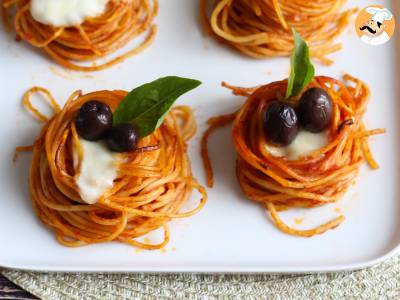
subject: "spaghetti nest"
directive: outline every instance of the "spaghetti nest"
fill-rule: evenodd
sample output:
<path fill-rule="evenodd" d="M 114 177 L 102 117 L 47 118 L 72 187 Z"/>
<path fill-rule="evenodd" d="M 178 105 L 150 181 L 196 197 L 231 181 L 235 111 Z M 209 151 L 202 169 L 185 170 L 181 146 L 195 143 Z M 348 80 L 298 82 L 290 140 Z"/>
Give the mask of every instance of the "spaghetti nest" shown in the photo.
<path fill-rule="evenodd" d="M 24 95 L 24 104 L 38 119 L 45 122 L 40 134 L 32 147 L 33 153 L 29 177 L 30 192 L 34 207 L 41 221 L 54 231 L 57 239 L 61 244 L 72 247 L 110 241 L 118 241 L 146 249 L 160 249 L 169 242 L 168 220 L 191 216 L 197 212 L 204 206 L 207 197 L 204 189 L 192 176 L 186 141 L 192 137 L 196 130 L 196 125 L 191 109 L 186 106 L 178 106 L 172 109 L 160 127 L 152 134 L 140 140 L 137 150 L 121 154 L 119 158 L 118 175 L 112 187 L 94 204 L 87 205 L 81 200 L 75 178 L 79 175 L 80 153 L 80 143 L 75 127 L 75 119 L 78 111 L 82 104 L 91 100 L 97 100 L 106 103 L 114 110 L 122 99 L 128 94 L 124 91 L 100 91 L 82 95 L 80 91 L 74 92 L 61 110 L 49 92 L 42 88 L 34 87 Z M 55 115 L 49 120 L 31 105 L 30 94 L 38 92 L 44 93 L 55 111 Z M 135 239 L 161 227 L 164 228 L 164 240 L 158 245 L 140 242 Z M 196 208 L 188 212 L 179 212 L 188 199 L 194 187 L 203 195 Z M 29 150 L 29 147 L 21 147 L 16 150 Z"/>
<path fill-rule="evenodd" d="M 41 48 L 56 62 L 66 68 L 79 71 L 96 71 L 104 69 L 123 61 L 123 60 L 140 52 L 150 45 L 155 37 L 157 29 L 152 22 L 158 11 L 158 0 L 109 0 L 104 13 L 97 17 L 87 19 L 80 25 L 68 27 L 55 27 L 43 24 L 35 20 L 30 13 L 30 0 L 3 0 L 3 17 L 7 26 L 9 10 L 13 7 L 17 8 L 13 18 L 14 27 L 18 37 L 26 41 L 35 47 Z M 78 65 L 74 62 L 82 62 L 93 61 L 114 52 L 145 31 L 149 31 L 148 35 L 141 44 L 125 53 L 114 58 L 105 63 L 89 66 Z"/>
<path fill-rule="evenodd" d="M 234 114 L 213 118 L 209 120 L 210 127 L 203 137 L 202 152 L 208 176 L 208 185 L 213 186 L 213 178 L 208 156 L 207 145 L 207 138 L 213 130 L 228 123 L 233 121 L 232 137 L 238 155 L 237 166 L 237 177 L 242 190 L 248 198 L 263 205 L 270 213 L 273 221 L 278 228 L 286 233 L 299 236 L 312 236 L 336 227 L 344 220 L 344 216 L 340 216 L 333 220 L 316 228 L 308 230 L 296 230 L 286 225 L 279 217 L 277 211 L 285 210 L 294 207 L 313 207 L 329 203 L 335 202 L 343 196 L 355 180 L 362 163 L 366 160 L 372 169 L 379 168 L 372 156 L 367 143 L 367 138 L 372 135 L 382 133 L 385 129 L 378 129 L 367 131 L 362 119 L 364 114 L 369 96 L 368 87 L 361 81 L 348 75 L 344 75 L 345 82 L 322 76 L 315 77 L 309 87 L 319 87 L 325 89 L 330 95 L 333 101 L 333 118 L 329 127 L 329 144 L 297 160 L 288 160 L 283 157 L 273 157 L 267 149 L 263 126 L 265 109 L 268 104 L 285 94 L 287 81 L 281 81 L 272 83 L 257 89 L 246 89 L 229 86 L 236 94 L 249 96 L 247 100 L 241 109 Z"/>
<path fill-rule="evenodd" d="M 213 34 L 221 40 L 247 55 L 256 58 L 262 58 L 291 55 L 293 45 L 293 37 L 290 28 L 295 28 L 306 41 L 310 47 L 311 55 L 325 64 L 333 63 L 325 56 L 341 49 L 341 44 L 333 41 L 344 29 L 355 10 L 342 11 L 341 9 L 346 0 L 323 0 L 319 1 L 297 0 L 216 0 L 209 19 L 208 14 L 208 0 L 200 0 L 204 23 L 207 31 Z"/>

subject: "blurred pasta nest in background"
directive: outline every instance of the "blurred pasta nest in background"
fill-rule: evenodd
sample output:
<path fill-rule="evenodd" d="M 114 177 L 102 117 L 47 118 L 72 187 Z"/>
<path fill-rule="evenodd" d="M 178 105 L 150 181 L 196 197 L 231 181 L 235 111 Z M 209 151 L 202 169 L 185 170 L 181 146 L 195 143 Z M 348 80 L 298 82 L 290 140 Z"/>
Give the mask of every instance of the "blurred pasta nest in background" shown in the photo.
<path fill-rule="evenodd" d="M 123 61 L 123 60 L 140 52 L 149 46 L 155 38 L 157 27 L 152 24 L 158 10 L 158 0 L 109 0 L 105 6 L 105 10 L 101 15 L 86 19 L 82 24 L 66 27 L 56 27 L 40 23 L 33 18 L 30 10 L 31 0 L 2 0 L 2 13 L 6 27 L 10 27 L 10 15 L 12 15 L 12 22 L 18 39 L 22 39 L 32 45 L 45 51 L 51 58 L 64 67 L 79 71 L 96 71 L 104 69 Z M 81 62 L 94 61 L 116 51 L 146 31 L 149 32 L 142 42 L 124 53 L 101 64 L 87 65 L 79 65 L 74 62 Z"/>
<path fill-rule="evenodd" d="M 331 64 L 332 60 L 326 56 L 341 49 L 342 45 L 334 40 L 342 33 L 356 9 L 342 10 L 346 0 L 321 0 L 317 1 L 301 0 L 219 0 L 213 1 L 211 16 L 209 13 L 210 6 L 208 0 L 200 0 L 203 22 L 207 31 L 215 36 L 221 41 L 228 44 L 246 55 L 256 58 L 264 58 L 280 56 L 290 56 L 293 46 L 292 27 L 307 41 L 310 48 L 311 55 L 325 64 Z"/>

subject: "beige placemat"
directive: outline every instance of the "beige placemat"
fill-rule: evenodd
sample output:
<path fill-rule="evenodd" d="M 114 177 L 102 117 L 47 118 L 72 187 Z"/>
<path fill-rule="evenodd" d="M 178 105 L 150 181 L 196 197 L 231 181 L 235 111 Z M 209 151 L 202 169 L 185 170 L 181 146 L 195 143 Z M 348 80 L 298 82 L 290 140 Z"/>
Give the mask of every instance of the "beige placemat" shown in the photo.
<path fill-rule="evenodd" d="M 148 274 L 79 274 L 26 272 L 2 269 L 1 273 L 12 281 L 28 291 L 42 299 L 156 299 L 371 299 L 400 299 L 400 255 L 377 266 L 359 271 L 311 275 L 205 275 L 183 274 L 166 275 Z"/>

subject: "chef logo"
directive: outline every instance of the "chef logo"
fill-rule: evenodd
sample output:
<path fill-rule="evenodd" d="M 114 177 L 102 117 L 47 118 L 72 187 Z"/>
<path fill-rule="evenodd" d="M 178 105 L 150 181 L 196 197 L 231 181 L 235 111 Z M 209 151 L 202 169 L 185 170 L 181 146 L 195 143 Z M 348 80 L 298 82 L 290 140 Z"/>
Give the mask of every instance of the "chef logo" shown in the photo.
<path fill-rule="evenodd" d="M 380 45 L 388 42 L 393 35 L 395 28 L 395 22 L 393 14 L 386 8 L 380 5 L 373 5 L 367 7 L 360 12 L 357 18 L 356 23 L 356 31 L 361 40 L 365 43 L 371 45 Z"/>

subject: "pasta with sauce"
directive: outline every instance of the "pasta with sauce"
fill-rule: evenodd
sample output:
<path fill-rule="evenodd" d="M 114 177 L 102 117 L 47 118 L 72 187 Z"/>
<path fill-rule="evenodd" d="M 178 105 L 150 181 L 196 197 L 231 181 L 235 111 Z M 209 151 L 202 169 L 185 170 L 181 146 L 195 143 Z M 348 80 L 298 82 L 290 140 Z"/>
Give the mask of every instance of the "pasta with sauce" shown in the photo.
<path fill-rule="evenodd" d="M 206 31 L 214 36 L 219 40 L 248 56 L 261 59 L 279 56 L 289 56 L 293 47 L 293 42 L 291 28 L 295 28 L 308 42 L 312 56 L 316 58 L 325 64 L 331 64 L 332 60 L 326 56 L 341 49 L 341 44 L 334 41 L 343 31 L 349 22 L 351 16 L 356 9 L 342 10 L 345 0 L 324 0 L 320 1 L 294 0 L 216 0 L 210 5 L 208 0 L 200 0 L 200 10 Z M 208 11 L 211 6 L 211 12 L 210 17 Z"/>
<path fill-rule="evenodd" d="M 329 138 L 327 144 L 298 158 L 290 159 L 284 156 L 276 156 L 266 149 L 268 142 L 265 137 L 265 129 L 263 125 L 266 108 L 284 94 L 287 87 L 287 80 L 279 81 L 255 88 L 243 88 L 231 86 L 226 83 L 222 84 L 232 90 L 234 94 L 248 97 L 246 101 L 237 112 L 212 118 L 208 120 L 209 127 L 203 136 L 202 143 L 202 155 L 207 175 L 207 183 L 209 187 L 213 186 L 213 174 L 209 156 L 207 143 L 210 135 L 215 129 L 233 122 L 232 135 L 233 142 L 238 155 L 236 170 L 236 175 L 242 190 L 249 199 L 262 205 L 270 214 L 273 222 L 281 231 L 291 235 L 307 237 L 323 233 L 340 225 L 345 220 L 343 215 L 315 228 L 307 230 L 300 230 L 287 226 L 279 216 L 277 212 L 297 207 L 309 208 L 335 202 L 342 198 L 355 180 L 362 164 L 366 161 L 372 169 L 377 169 L 378 165 L 372 155 L 368 145 L 368 136 L 384 133 L 384 129 L 367 130 L 363 121 L 370 92 L 366 84 L 350 75 L 345 75 L 343 81 L 324 76 L 316 76 L 306 89 L 316 88 L 323 89 L 331 96 L 333 104 L 333 115 L 327 129 Z"/>
<path fill-rule="evenodd" d="M 104 8 L 101 13 L 83 19 L 81 23 L 71 22 L 61 25 L 54 23 L 66 9 L 60 6 L 57 17 L 45 18 L 50 20 L 49 25 L 35 19 L 32 13 L 32 3 L 37 0 L 2 0 L 2 15 L 7 28 L 10 27 L 9 20 L 9 14 L 12 14 L 13 24 L 17 37 L 42 50 L 57 63 L 66 68 L 78 71 L 98 71 L 112 66 L 123 61 L 127 58 L 140 53 L 153 42 L 158 28 L 152 23 L 158 11 L 158 0 L 114 0 L 104 1 Z M 113 53 L 146 31 L 147 35 L 139 45 L 105 62 L 99 63 L 99 59 Z M 43 8 L 45 15 L 55 11 L 56 4 L 48 2 L 53 7 Z M 92 7 L 92 3 L 85 6 L 78 2 L 78 7 Z M 78 62 L 93 62 L 93 65 L 78 64 Z M 67 16 L 74 19 L 80 19 L 77 15 Z M 41 1 L 38 5 L 44 5 L 45 1 Z M 11 13 L 14 7 L 16 12 Z"/>
<path fill-rule="evenodd" d="M 140 139 L 135 150 L 115 154 L 116 177 L 111 179 L 111 185 L 97 198 L 87 201 L 85 194 L 79 189 L 85 186 L 78 183 L 78 178 L 84 170 L 85 158 L 84 143 L 100 143 L 96 142 L 83 141 L 78 133 L 77 120 L 83 105 L 95 100 L 109 106 L 113 112 L 128 93 L 124 91 L 101 91 L 84 94 L 80 91 L 74 92 L 61 109 L 50 93 L 45 88 L 35 87 L 25 93 L 23 103 L 36 119 L 44 123 L 41 133 L 31 147 L 18 147 L 17 151 L 31 150 L 33 152 L 29 177 L 29 187 L 33 205 L 40 220 L 55 233 L 57 240 L 65 246 L 74 247 L 111 241 L 116 241 L 146 249 L 159 249 L 165 246 L 170 238 L 168 223 L 171 219 L 188 217 L 199 211 L 205 204 L 207 197 L 205 190 L 192 175 L 190 163 L 187 153 L 187 141 L 196 133 L 196 124 L 191 109 L 186 106 L 175 106 L 166 116 L 161 126 L 151 134 Z M 53 117 L 48 118 L 31 105 L 30 96 L 38 92 L 45 96 L 55 113 Z M 164 240 L 158 244 L 150 244 L 137 239 L 159 228 L 164 229 Z M 193 189 L 197 189 L 202 196 L 196 208 L 186 212 L 179 212 L 187 201 Z M 100 180 L 102 175 L 95 172 L 91 179 L 96 185 L 96 180 Z M 102 160 L 97 152 L 95 161 Z"/>

